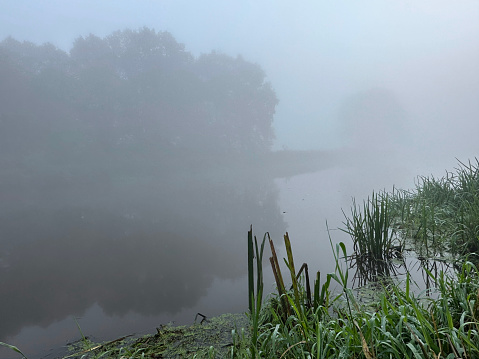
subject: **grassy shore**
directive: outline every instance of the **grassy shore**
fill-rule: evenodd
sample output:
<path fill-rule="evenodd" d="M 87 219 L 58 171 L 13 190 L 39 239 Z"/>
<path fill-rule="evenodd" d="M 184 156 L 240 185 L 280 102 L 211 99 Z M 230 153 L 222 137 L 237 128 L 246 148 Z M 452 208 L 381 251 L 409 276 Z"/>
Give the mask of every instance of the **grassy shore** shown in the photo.
<path fill-rule="evenodd" d="M 419 177 L 416 190 L 404 191 L 394 189 L 392 193 L 375 193 L 360 205 L 353 202 L 351 213 L 345 216 L 344 231 L 350 234 L 355 252 L 348 256 L 344 242 L 334 245 L 330 237 L 332 253 L 336 262 L 336 269 L 321 283 L 319 271 L 311 287 L 306 269 L 299 277 L 295 268 L 289 236 L 285 235 L 287 277 L 292 286 L 286 288 L 271 245 L 273 255 L 271 261 L 278 289 L 260 308 L 256 307 L 251 314 L 260 313 L 258 320 L 252 320 L 253 331 L 257 332 L 248 348 L 241 353 L 236 353 L 237 357 L 292 358 L 479 358 L 479 280 L 476 266 L 479 243 L 479 161 L 460 163 L 454 172 L 447 172 L 445 178 Z M 424 291 L 412 291 L 413 284 L 409 271 L 403 279 L 394 278 L 392 268 L 404 259 L 406 248 L 420 261 L 430 285 Z M 350 286 L 350 269 L 354 269 L 360 284 L 374 289 L 375 296 L 362 303 Z M 432 272 L 427 262 L 438 260 L 449 262 L 451 270 L 447 272 L 440 270 Z M 256 295 L 254 286 L 250 283 L 250 297 Z M 262 253 L 256 250 L 255 256 L 260 257 Z"/>

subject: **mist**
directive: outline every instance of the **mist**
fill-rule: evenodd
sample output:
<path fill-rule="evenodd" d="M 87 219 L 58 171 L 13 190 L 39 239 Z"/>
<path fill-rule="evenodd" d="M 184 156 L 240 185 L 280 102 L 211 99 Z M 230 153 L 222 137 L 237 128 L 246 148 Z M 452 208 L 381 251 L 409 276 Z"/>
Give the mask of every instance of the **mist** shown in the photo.
<path fill-rule="evenodd" d="M 338 231 L 353 197 L 361 201 L 374 191 L 412 188 L 418 175 L 442 176 L 458 164 L 478 156 L 479 110 L 479 2 L 378 2 L 320 4 L 311 1 L 300 4 L 273 1 L 232 3 L 210 1 L 194 4 L 183 1 L 157 3 L 118 1 L 115 6 L 89 1 L 34 3 L 18 1 L 3 4 L 0 22 L 0 278 L 0 341 L 10 342 L 35 357 L 78 336 L 72 317 L 79 317 L 84 330 L 104 340 L 136 331 L 147 331 L 165 322 L 190 323 L 198 311 L 209 316 L 246 310 L 246 235 L 250 225 L 260 240 L 267 230 L 278 245 L 285 231 L 289 232 L 297 259 L 324 273 L 333 271 L 326 221 L 335 241 L 349 241 Z M 266 277 L 267 287 L 274 288 L 272 277 Z"/>

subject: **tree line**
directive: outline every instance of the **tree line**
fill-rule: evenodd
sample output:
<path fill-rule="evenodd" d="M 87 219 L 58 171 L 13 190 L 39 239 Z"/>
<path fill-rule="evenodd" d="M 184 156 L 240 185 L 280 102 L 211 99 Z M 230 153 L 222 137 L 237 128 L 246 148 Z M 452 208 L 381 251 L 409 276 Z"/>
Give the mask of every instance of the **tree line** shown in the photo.
<path fill-rule="evenodd" d="M 127 156 L 153 158 L 162 158 L 162 154 L 200 151 L 227 154 L 263 153 L 269 150 L 274 137 L 272 124 L 277 98 L 262 68 L 243 59 L 213 52 L 194 57 L 170 33 L 144 29 L 117 31 L 103 38 L 92 35 L 77 38 L 68 54 L 50 44 L 37 45 L 8 38 L 0 42 L 0 142 L 2 158 L 30 154 L 68 163 L 79 158 L 118 157 L 123 159 Z"/>

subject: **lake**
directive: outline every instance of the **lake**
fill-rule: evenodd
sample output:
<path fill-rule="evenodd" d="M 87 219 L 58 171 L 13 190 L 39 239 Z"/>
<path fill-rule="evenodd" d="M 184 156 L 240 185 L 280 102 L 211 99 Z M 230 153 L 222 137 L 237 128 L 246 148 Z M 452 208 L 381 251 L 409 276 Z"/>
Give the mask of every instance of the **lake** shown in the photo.
<path fill-rule="evenodd" d="M 82 338 L 74 318 L 76 317 L 83 333 L 96 341 L 110 340 L 133 333 L 154 333 L 156 327 L 166 323 L 193 324 L 197 312 L 209 317 L 228 312 L 243 312 L 247 310 L 247 232 L 251 224 L 259 240 L 268 230 L 276 244 L 279 256 L 283 256 L 282 235 L 289 231 L 297 266 L 306 261 L 311 272 L 320 271 L 325 274 L 335 270 L 326 224 L 327 220 L 333 242 L 345 241 L 350 246 L 349 237 L 336 229 L 342 226 L 343 210 L 348 213 L 353 196 L 360 202 L 376 190 L 413 187 L 416 174 L 442 173 L 451 164 L 439 159 L 427 162 L 406 160 L 407 155 L 379 158 L 349 155 L 311 166 L 311 170 L 277 175 L 269 166 L 252 166 L 249 159 L 235 163 L 201 166 L 152 167 L 138 175 L 111 176 L 109 171 L 93 171 L 81 180 L 74 179 L 67 173 L 41 177 L 34 174 L 30 178 L 13 181 L 1 209 L 2 247 L 0 253 L 0 295 L 2 302 L 0 309 L 0 340 L 17 346 L 30 358 L 45 357 L 70 342 Z M 265 271 L 265 291 L 274 291 L 274 281 L 268 264 Z M 294 168 L 297 162 L 275 163 L 275 167 Z M 0 357 L 15 357 L 14 353 L 2 347 Z"/>

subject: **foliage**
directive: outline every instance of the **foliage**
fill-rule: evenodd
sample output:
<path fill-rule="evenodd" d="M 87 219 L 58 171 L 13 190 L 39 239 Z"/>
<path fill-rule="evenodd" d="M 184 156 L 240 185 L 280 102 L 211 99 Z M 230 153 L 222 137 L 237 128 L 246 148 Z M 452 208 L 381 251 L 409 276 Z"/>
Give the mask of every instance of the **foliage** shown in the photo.
<path fill-rule="evenodd" d="M 76 39 L 69 54 L 49 44 L 39 45 L 8 38 L 0 42 L 0 184 L 0 192 L 9 194 L 8 198 L 24 198 L 26 191 L 34 203 L 67 197 L 76 203 L 84 201 L 84 193 L 78 189 L 88 188 L 88 196 L 98 198 L 134 177 L 146 181 L 156 177 L 156 182 L 170 182 L 175 174 L 212 172 L 220 167 L 238 168 L 251 157 L 261 157 L 268 154 L 274 137 L 272 123 L 277 101 L 276 96 L 262 68 L 239 57 L 235 58 L 214 52 L 195 57 L 169 33 L 143 29 L 117 31 L 103 38 L 92 35 Z M 25 205 L 20 201 L 13 201 L 15 206 Z"/>
<path fill-rule="evenodd" d="M 157 334 L 138 337 L 129 336 L 103 343 L 86 343 L 82 340 L 70 346 L 71 353 L 62 359 L 74 359 L 129 358 L 133 359 L 140 358 L 221 358 L 228 357 L 234 352 L 250 350 L 247 344 L 250 339 L 250 333 L 246 328 L 248 320 L 244 314 L 225 314 L 218 317 L 202 319 L 189 326 L 179 326 L 165 325 L 157 328 Z"/>
<path fill-rule="evenodd" d="M 350 218 L 345 214 L 346 221 L 344 223 L 346 228 L 341 228 L 341 230 L 349 234 L 353 241 L 353 245 L 354 253 L 351 257 L 351 266 L 357 267 L 357 273 L 356 277 L 368 281 L 374 281 L 392 274 L 391 260 L 396 253 L 401 249 L 401 245 L 394 236 L 395 232 L 391 225 L 392 221 L 389 208 L 390 202 L 388 194 L 377 194 L 373 193 L 371 198 L 364 201 L 362 209 L 353 201 Z"/>
<path fill-rule="evenodd" d="M 362 209 L 354 203 L 350 218 L 346 217 L 344 232 L 350 233 L 354 246 L 354 254 L 348 257 L 343 242 L 334 246 L 330 238 L 336 265 L 335 272 L 328 275 L 328 279 L 323 285 L 327 298 L 332 298 L 313 308 L 308 300 L 309 279 L 296 282 L 289 237 L 285 236 L 287 258 L 285 262 L 291 273 L 292 289 L 288 291 L 277 274 L 278 268 L 273 267 L 279 291 L 271 296 L 265 309 L 269 311 L 259 329 L 258 352 L 265 358 L 431 358 L 479 358 L 479 279 L 477 267 L 466 258 L 474 259 L 479 238 L 478 233 L 479 163 L 476 158 L 476 164 L 460 164 L 456 174 L 449 174 L 441 179 L 421 177 L 415 192 L 394 189 L 392 194 L 383 193 L 365 201 Z M 427 278 L 435 287 L 419 293 L 412 292 L 412 279 L 408 273 L 402 282 L 392 279 L 388 281 L 379 279 L 393 275 L 388 271 L 393 255 L 402 258 L 402 250 L 412 239 L 419 259 L 424 254 L 445 256 L 446 249 L 459 256 L 455 273 L 440 271 L 433 273 L 425 260 L 421 259 Z M 375 272 L 368 279 L 375 284 L 377 295 L 368 303 L 360 303 L 349 286 L 348 261 L 365 272 Z M 339 284 L 339 294 L 330 285 L 330 278 Z M 459 244 L 461 250 L 452 250 Z M 340 265 L 344 258 L 346 266 Z"/>
<path fill-rule="evenodd" d="M 462 256 L 472 256 L 470 260 L 475 260 L 476 253 L 479 249 L 479 162 L 477 158 L 474 162 L 460 163 L 455 173 L 446 172 L 446 176 L 438 179 L 433 177 L 419 177 L 415 191 L 395 191 L 392 195 L 394 205 L 391 210 L 391 215 L 395 220 L 395 227 L 402 237 L 412 243 L 419 256 L 428 257 L 451 255 L 458 259 Z"/>
<path fill-rule="evenodd" d="M 23 356 L 22 357 L 22 358 L 27 359 L 26 355 L 17 347 L 13 345 L 8 344 L 3 342 L 0 342 L 0 346 L 2 346 L 8 348 L 17 353 Z"/>
<path fill-rule="evenodd" d="M 341 286 L 341 292 L 336 295 L 329 305 L 319 307 L 314 311 L 304 302 L 299 302 L 300 308 L 296 305 L 294 292 L 284 293 L 293 310 L 291 315 L 285 319 L 279 310 L 277 297 L 273 296 L 268 303 L 269 314 L 261 325 L 258 348 L 261 358 L 389 358 L 394 357 L 417 358 L 452 358 L 459 357 L 470 358 L 479 356 L 479 322 L 478 318 L 479 282 L 476 269 L 472 263 L 466 261 L 455 278 L 441 273 L 437 279 L 430 273 L 437 286 L 436 298 L 419 294 L 413 294 L 411 290 L 411 280 L 408 275 L 403 284 L 384 287 L 376 301 L 365 306 L 359 303 L 352 292 L 347 286 L 348 270 L 342 268 L 339 255 L 346 257 L 345 244 L 339 243 L 333 253 L 336 259 L 336 271 L 329 276 Z M 302 286 L 301 291 L 306 292 Z"/>
<path fill-rule="evenodd" d="M 156 32 L 150 28 L 117 31 L 102 39 L 94 35 L 76 38 L 69 55 L 50 44 L 38 46 L 27 42 L 21 43 L 11 38 L 0 42 L 1 83 L 0 90 L 9 96 L 0 99 L 1 135 L 2 143 L 14 134 L 22 151 L 44 151 L 57 153 L 66 159 L 93 151 L 97 156 L 101 153 L 111 158 L 113 151 L 141 151 L 143 155 L 167 149 L 200 149 L 204 151 L 220 150 L 231 153 L 264 152 L 268 150 L 273 138 L 272 121 L 277 99 L 261 68 L 239 57 L 235 58 L 213 52 L 196 58 L 191 54 L 167 32 Z M 26 142 L 30 131 L 36 131 L 35 142 Z"/>
<path fill-rule="evenodd" d="M 260 251 L 258 248 L 258 243 L 255 235 L 254 240 L 254 247 L 253 244 L 253 233 L 251 227 L 248 233 L 248 274 L 249 314 L 252 325 L 251 344 L 251 355 L 256 356 L 256 343 L 258 339 L 258 328 L 261 309 L 263 298 L 263 277 L 262 266 L 264 247 L 267 235 L 266 233 L 261 244 Z M 254 284 L 254 273 L 256 273 L 256 280 L 257 278 L 256 290 Z M 256 258 L 256 272 L 254 270 L 254 258 Z"/>

